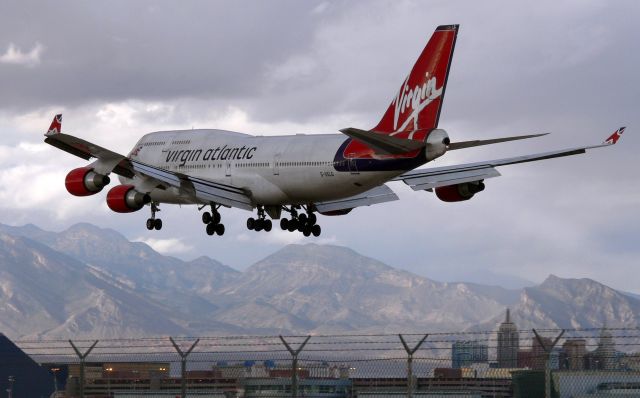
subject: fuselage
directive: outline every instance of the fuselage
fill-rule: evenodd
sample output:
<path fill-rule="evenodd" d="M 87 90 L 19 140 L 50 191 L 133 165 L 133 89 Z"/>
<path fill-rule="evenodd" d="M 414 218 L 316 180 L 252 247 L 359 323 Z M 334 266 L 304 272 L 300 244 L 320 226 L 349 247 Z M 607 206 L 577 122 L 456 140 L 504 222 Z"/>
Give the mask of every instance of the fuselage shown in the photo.
<path fill-rule="evenodd" d="M 425 162 L 422 155 L 399 158 L 377 159 L 367 155 L 355 156 L 353 152 L 345 156 L 345 150 L 352 140 L 341 134 L 328 134 L 272 136 L 255 136 L 223 130 L 199 129 L 157 132 L 147 134 L 140 139 L 129 156 L 141 162 L 170 171 L 184 174 L 230 185 L 244 189 L 250 196 L 256 205 L 306 204 L 339 199 L 359 194 L 383 183 L 396 176 Z M 150 192 L 153 199 L 165 203 L 198 203 L 194 198 L 176 189 L 161 190 L 155 189 Z"/>

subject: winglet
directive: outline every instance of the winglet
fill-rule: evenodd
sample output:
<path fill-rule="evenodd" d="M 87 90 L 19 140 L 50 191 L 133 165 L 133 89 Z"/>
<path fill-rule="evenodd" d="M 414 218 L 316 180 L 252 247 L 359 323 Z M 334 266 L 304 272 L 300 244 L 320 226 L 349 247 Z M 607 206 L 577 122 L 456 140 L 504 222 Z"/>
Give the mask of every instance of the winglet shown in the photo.
<path fill-rule="evenodd" d="M 50 136 L 55 134 L 59 134 L 61 131 L 62 114 L 59 114 L 55 115 L 51 124 L 48 130 L 45 135 Z"/>
<path fill-rule="evenodd" d="M 616 144 L 618 140 L 619 140 L 626 128 L 627 127 L 622 127 L 617 130 L 609 137 L 603 142 L 603 144 L 610 145 Z"/>

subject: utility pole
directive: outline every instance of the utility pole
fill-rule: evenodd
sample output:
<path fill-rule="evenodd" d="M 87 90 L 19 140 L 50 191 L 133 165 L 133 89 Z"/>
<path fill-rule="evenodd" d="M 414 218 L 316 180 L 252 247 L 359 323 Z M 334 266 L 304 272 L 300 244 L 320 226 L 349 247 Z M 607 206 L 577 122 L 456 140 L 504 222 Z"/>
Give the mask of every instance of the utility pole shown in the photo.
<path fill-rule="evenodd" d="M 545 398 L 551 398 L 551 377 L 550 358 L 551 352 L 565 332 L 563 328 L 559 335 L 552 341 L 551 345 L 547 345 L 542 338 L 535 329 L 532 329 L 536 339 L 542 348 L 545 352 L 546 359 L 545 364 Z"/>
<path fill-rule="evenodd" d="M 287 342 L 281 334 L 279 337 L 282 342 L 291 355 L 292 357 L 292 398 L 298 398 L 298 355 L 303 349 L 309 340 L 311 336 L 307 336 L 303 343 L 299 346 L 297 350 L 293 350 Z"/>
<path fill-rule="evenodd" d="M 8 398 L 12 398 L 13 390 L 13 384 L 15 381 L 15 377 L 10 375 L 11 376 L 8 376 L 9 387 L 8 390 L 7 388 Z"/>
<path fill-rule="evenodd" d="M 80 398 L 84 398 L 85 374 L 85 360 L 86 358 L 97 344 L 99 340 L 97 340 L 83 353 L 81 353 L 74 343 L 70 340 L 68 340 L 73 349 L 80 360 Z"/>
<path fill-rule="evenodd" d="M 177 344 L 172 337 L 169 337 L 170 340 L 178 354 L 181 358 L 181 398 L 186 398 L 186 364 L 188 355 L 190 354 L 200 340 L 198 339 L 194 342 L 186 352 L 183 352 Z"/>
<path fill-rule="evenodd" d="M 427 338 L 429 334 L 425 334 L 423 338 L 411 349 L 406 342 L 403 336 L 400 333 L 399 336 L 400 340 L 407 354 L 407 398 L 413 398 L 414 387 L 413 364 L 413 355 L 421 346 Z"/>

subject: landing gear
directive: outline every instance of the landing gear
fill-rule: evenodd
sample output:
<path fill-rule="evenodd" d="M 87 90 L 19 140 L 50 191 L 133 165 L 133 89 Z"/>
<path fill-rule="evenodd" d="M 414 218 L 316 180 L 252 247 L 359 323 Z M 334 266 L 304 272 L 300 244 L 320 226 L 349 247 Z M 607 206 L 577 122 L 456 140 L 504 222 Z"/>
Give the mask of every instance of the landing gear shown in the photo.
<path fill-rule="evenodd" d="M 291 214 L 291 219 L 282 218 L 280 222 L 280 226 L 282 230 L 287 230 L 290 232 L 297 230 L 307 237 L 311 235 L 318 237 L 321 233 L 321 227 L 317 223 L 317 217 L 308 207 L 306 214 L 304 213 L 298 215 L 298 210 L 295 206 L 291 206 L 290 210 L 288 210 Z"/>
<path fill-rule="evenodd" d="M 221 219 L 221 216 L 216 207 L 212 203 L 211 208 L 211 212 L 205 211 L 202 215 L 202 221 L 206 226 L 206 233 L 210 236 L 216 234 L 221 237 L 225 232 L 225 228 L 224 224 L 220 223 Z"/>
<path fill-rule="evenodd" d="M 162 227 L 162 220 L 158 218 L 156 218 L 156 213 L 160 211 L 160 210 L 157 203 L 155 202 L 151 202 L 151 216 L 146 222 L 146 228 L 149 230 L 160 230 Z"/>
<path fill-rule="evenodd" d="M 273 226 L 271 220 L 266 218 L 265 212 L 263 206 L 258 206 L 258 216 L 257 220 L 252 217 L 247 220 L 247 228 L 250 230 L 259 231 L 263 230 L 267 232 L 271 231 Z"/>

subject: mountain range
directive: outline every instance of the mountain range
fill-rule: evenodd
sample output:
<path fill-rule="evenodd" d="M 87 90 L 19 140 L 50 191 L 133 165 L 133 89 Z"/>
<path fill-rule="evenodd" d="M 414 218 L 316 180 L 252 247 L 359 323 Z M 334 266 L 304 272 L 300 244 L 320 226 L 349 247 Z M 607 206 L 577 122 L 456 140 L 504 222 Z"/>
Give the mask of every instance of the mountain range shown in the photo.
<path fill-rule="evenodd" d="M 89 337 L 104 338 L 170 335 L 187 335 L 366 332 L 370 333 L 459 331 L 471 329 L 494 330 L 503 317 L 505 308 L 510 306 L 513 319 L 520 328 L 597 328 L 603 326 L 640 327 L 640 299 L 588 279 L 564 279 L 551 275 L 540 285 L 516 289 L 470 283 L 443 283 L 394 268 L 344 247 L 312 244 L 287 246 L 240 272 L 206 256 L 188 262 L 160 254 L 144 243 L 129 241 L 118 232 L 88 224 L 77 224 L 62 232 L 45 231 L 33 225 L 16 227 L 0 224 L 0 332 L 12 338 L 66 338 Z"/>

